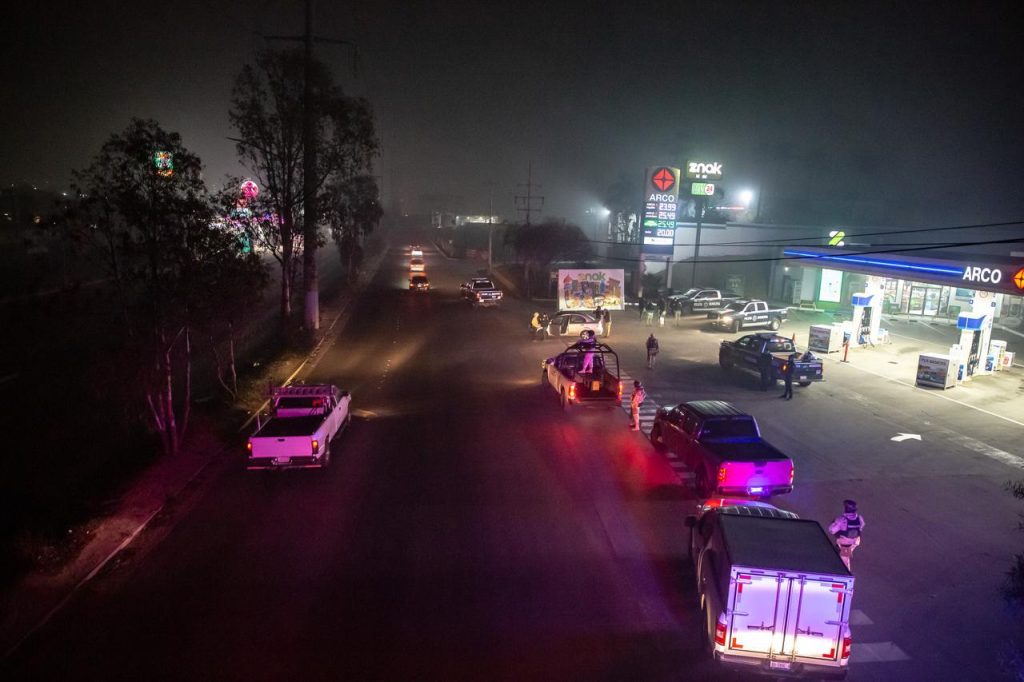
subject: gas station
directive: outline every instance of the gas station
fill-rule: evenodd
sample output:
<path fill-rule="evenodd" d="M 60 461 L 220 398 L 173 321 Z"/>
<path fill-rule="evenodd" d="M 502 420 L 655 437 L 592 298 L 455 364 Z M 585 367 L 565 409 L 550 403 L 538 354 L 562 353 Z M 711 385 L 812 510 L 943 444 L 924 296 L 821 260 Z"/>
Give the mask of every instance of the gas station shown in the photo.
<path fill-rule="evenodd" d="M 794 304 L 811 303 L 814 309 L 852 311 L 851 319 L 842 323 L 812 326 L 809 333 L 809 348 L 826 353 L 848 350 L 844 343 L 855 348 L 885 343 L 888 332 L 881 327 L 883 313 L 904 315 L 924 321 L 944 318 L 960 332 L 946 353 L 924 353 L 919 358 L 917 384 L 945 389 L 1012 366 L 1015 354 L 1006 350 L 1007 341 L 993 337 L 993 330 L 1001 328 L 1005 334 L 1024 335 L 996 323 L 1000 321 L 1020 323 L 1024 285 L 1024 261 L 1014 258 L 968 254 L 936 254 L 944 257 L 909 256 L 904 252 L 863 253 L 830 247 L 795 247 L 783 249 L 784 258 L 774 274 L 773 288 L 786 290 Z"/>

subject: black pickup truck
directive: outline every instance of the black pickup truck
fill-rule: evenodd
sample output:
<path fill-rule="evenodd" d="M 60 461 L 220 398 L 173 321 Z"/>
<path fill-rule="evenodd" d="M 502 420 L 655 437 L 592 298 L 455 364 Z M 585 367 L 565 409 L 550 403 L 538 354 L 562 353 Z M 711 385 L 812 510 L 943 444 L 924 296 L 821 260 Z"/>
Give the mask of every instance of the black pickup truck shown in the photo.
<path fill-rule="evenodd" d="M 734 333 L 746 327 L 764 326 L 773 331 L 778 330 L 783 322 L 788 318 L 788 310 L 784 308 L 772 309 L 764 300 L 738 299 L 715 311 L 709 312 L 708 317 L 714 326 L 730 329 Z"/>
<path fill-rule="evenodd" d="M 744 336 L 736 340 L 722 340 L 719 352 L 719 364 L 725 370 L 737 367 L 759 373 L 761 390 L 766 390 L 782 378 L 792 355 L 797 353 L 795 345 L 790 339 L 772 333 L 758 333 Z M 823 362 L 817 359 L 796 359 L 793 380 L 801 386 L 807 386 L 814 382 L 823 380 L 822 372 Z"/>
<path fill-rule="evenodd" d="M 474 306 L 498 306 L 503 297 L 503 292 L 495 286 L 491 280 L 487 278 L 478 277 L 461 284 L 460 289 L 462 297 Z"/>

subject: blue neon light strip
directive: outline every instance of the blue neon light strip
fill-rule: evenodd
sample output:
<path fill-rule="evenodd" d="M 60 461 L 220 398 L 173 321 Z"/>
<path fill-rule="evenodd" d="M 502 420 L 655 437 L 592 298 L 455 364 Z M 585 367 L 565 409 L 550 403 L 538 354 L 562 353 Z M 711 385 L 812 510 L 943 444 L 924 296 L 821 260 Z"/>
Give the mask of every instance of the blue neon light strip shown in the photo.
<path fill-rule="evenodd" d="M 806 257 L 810 258 L 867 265 L 882 268 L 928 272 L 959 277 L 963 277 L 963 270 L 954 268 L 920 265 L 902 262 L 896 262 L 850 256 L 836 256 L 797 251 L 784 250 L 784 255 Z"/>

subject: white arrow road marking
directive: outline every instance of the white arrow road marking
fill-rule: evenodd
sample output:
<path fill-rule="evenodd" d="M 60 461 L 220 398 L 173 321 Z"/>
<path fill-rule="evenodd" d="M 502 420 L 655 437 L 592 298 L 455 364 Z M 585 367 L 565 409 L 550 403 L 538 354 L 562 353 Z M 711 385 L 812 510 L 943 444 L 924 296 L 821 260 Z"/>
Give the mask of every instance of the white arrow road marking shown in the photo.
<path fill-rule="evenodd" d="M 889 440 L 897 442 L 902 442 L 909 439 L 912 440 L 922 441 L 921 435 L 917 434 L 900 433 Z"/>

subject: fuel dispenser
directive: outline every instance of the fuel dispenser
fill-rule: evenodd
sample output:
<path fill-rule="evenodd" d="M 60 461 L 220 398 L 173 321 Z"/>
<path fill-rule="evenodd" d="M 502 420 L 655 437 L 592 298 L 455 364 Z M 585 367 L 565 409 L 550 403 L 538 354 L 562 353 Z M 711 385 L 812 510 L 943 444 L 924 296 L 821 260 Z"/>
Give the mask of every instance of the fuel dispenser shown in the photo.
<path fill-rule="evenodd" d="M 957 321 L 957 326 L 961 333 L 959 345 L 960 350 L 958 381 L 969 381 L 976 374 L 986 373 L 981 351 L 987 350 L 991 326 L 990 316 L 984 313 L 974 311 L 960 314 Z"/>
<path fill-rule="evenodd" d="M 866 281 L 865 292 L 852 294 L 853 312 L 853 318 L 851 344 L 862 345 L 873 345 L 878 340 L 881 317 L 884 286 L 884 280 L 879 277 L 869 276 Z"/>

